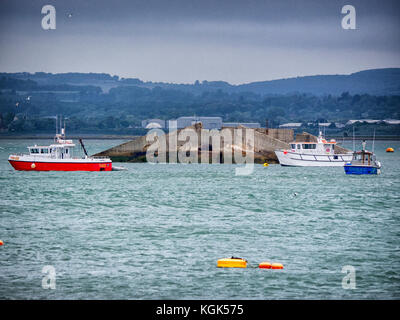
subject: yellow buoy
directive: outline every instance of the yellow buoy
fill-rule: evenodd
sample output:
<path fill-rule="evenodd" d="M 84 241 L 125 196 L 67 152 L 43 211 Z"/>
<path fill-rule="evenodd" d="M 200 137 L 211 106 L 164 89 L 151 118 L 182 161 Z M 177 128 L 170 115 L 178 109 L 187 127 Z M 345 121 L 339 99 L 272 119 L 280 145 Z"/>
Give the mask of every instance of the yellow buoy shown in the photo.
<path fill-rule="evenodd" d="M 268 167 L 269 164 L 268 163 L 264 163 L 264 167 Z"/>
<path fill-rule="evenodd" d="M 259 268 L 266 269 L 271 269 L 271 263 L 269 262 L 262 262 L 259 264 Z"/>
<path fill-rule="evenodd" d="M 1 239 L 0 241 L 0 245 L 1 247 L 4 243 Z"/>
<path fill-rule="evenodd" d="M 386 149 L 386 152 L 394 152 L 394 149 L 390 147 Z"/>
<path fill-rule="evenodd" d="M 283 265 L 280 263 L 272 263 L 271 265 L 271 269 L 283 269 Z"/>
<path fill-rule="evenodd" d="M 239 258 L 227 258 L 223 259 L 219 259 L 217 262 L 217 267 L 234 268 L 246 268 L 247 266 L 247 261 L 243 259 Z"/>

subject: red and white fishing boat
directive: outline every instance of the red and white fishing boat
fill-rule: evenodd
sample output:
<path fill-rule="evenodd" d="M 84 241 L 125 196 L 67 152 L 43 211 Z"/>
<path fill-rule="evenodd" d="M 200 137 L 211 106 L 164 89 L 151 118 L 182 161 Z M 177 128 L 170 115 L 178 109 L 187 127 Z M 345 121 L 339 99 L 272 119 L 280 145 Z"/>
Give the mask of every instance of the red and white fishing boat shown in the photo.
<path fill-rule="evenodd" d="M 81 139 L 79 140 L 85 153 L 85 157 L 74 157 L 74 149 L 75 145 L 72 140 L 65 140 L 65 128 L 61 128 L 61 134 L 56 134 L 54 144 L 47 146 L 28 146 L 29 154 L 11 154 L 8 160 L 15 170 L 32 171 L 112 171 L 112 161 L 107 157 L 98 157 L 88 156 Z"/>

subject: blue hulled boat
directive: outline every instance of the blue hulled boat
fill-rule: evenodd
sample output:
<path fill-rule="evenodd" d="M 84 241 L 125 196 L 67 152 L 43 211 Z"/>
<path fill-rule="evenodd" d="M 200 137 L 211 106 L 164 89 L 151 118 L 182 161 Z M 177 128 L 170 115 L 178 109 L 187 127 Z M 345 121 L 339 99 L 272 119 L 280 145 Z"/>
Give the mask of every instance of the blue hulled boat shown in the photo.
<path fill-rule="evenodd" d="M 357 175 L 368 174 L 380 174 L 381 164 L 380 162 L 376 160 L 376 157 L 374 153 L 369 151 L 365 150 L 365 140 L 363 143 L 363 149 L 360 151 L 355 151 L 353 154 L 353 158 L 351 162 L 344 165 L 344 169 L 346 174 L 353 174 Z"/>

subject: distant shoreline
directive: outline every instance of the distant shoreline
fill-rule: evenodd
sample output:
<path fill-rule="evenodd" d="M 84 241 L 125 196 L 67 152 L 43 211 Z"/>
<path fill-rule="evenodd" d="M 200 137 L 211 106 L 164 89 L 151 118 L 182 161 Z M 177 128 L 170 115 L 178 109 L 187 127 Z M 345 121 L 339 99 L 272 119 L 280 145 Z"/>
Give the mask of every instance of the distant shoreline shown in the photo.
<path fill-rule="evenodd" d="M 389 136 L 375 136 L 375 141 L 379 141 L 400 140 L 400 136 L 391 136 L 387 135 Z M 353 139 L 353 137 L 344 137 L 343 139 L 343 136 L 330 136 L 328 135 L 326 136 L 327 140 L 332 139 L 334 139 L 339 143 L 344 140 L 345 141 L 352 141 Z M 374 138 L 373 136 L 356 136 L 355 135 L 354 140 L 373 140 Z"/>
<path fill-rule="evenodd" d="M 88 140 L 90 139 L 97 140 L 101 139 L 110 140 L 132 140 L 141 136 L 125 135 L 117 135 L 89 134 L 74 134 L 67 136 L 67 139 L 84 139 Z M 27 135 L 22 134 L 16 135 L 0 134 L 0 140 L 11 139 L 19 140 L 28 139 L 54 139 L 54 134 L 25 134 Z M 344 140 L 345 141 L 352 141 L 353 137 L 349 136 L 347 137 L 331 135 L 326 136 L 327 140 L 334 139 L 339 143 Z M 386 135 L 388 136 L 375 136 L 375 140 L 380 141 L 384 141 L 393 140 L 397 141 L 400 140 L 400 136 Z M 355 136 L 353 140 L 373 140 L 373 136 Z"/>
<path fill-rule="evenodd" d="M 88 140 L 89 139 L 99 139 L 116 140 L 116 139 L 127 140 L 125 139 L 131 140 L 136 138 L 140 136 L 120 135 L 107 135 L 87 134 L 77 135 L 72 134 L 67 136 L 67 139 L 84 139 Z M 39 134 L 35 135 L 31 134 L 21 135 L 1 135 L 0 133 L 0 140 L 11 139 L 19 140 L 28 139 L 54 139 L 54 133 L 53 135 L 47 134 Z"/>

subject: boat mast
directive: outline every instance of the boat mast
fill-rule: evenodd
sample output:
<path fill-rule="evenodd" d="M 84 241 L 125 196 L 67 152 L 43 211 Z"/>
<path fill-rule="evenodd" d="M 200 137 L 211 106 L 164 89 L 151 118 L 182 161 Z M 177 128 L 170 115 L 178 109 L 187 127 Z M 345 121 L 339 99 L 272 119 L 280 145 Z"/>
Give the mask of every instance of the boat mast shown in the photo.
<path fill-rule="evenodd" d="M 54 138 L 54 141 L 57 142 L 58 140 L 59 132 L 60 128 L 59 121 L 59 115 L 56 114 L 56 134 Z"/>
<path fill-rule="evenodd" d="M 59 131 L 61 135 L 62 133 L 62 115 L 60 115 L 59 122 Z"/>
<path fill-rule="evenodd" d="M 374 149 L 375 137 L 376 128 L 374 128 L 373 140 L 372 147 L 372 153 L 374 153 Z"/>

